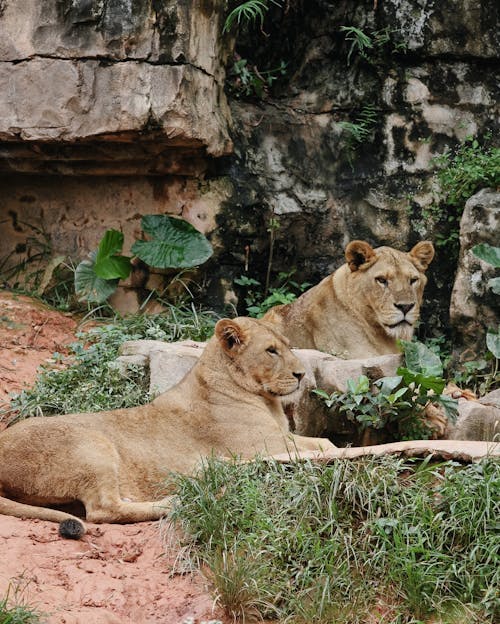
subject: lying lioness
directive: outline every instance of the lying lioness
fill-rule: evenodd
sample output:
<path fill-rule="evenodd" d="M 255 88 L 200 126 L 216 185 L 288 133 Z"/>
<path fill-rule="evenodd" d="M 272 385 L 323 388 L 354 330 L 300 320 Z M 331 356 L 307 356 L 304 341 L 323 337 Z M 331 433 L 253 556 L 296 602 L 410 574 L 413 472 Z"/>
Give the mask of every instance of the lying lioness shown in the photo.
<path fill-rule="evenodd" d="M 159 500 L 162 481 L 169 471 L 190 473 L 202 459 L 212 454 L 248 459 L 260 455 L 335 448 L 328 440 L 291 435 L 279 397 L 296 391 L 304 374 L 303 366 L 290 350 L 286 339 L 268 323 L 246 318 L 220 320 L 199 361 L 180 383 L 145 406 L 98 413 L 56 416 L 48 418 L 31 418 L 15 424 L 0 434 L 0 513 L 9 515 L 61 522 L 60 533 L 65 537 L 80 537 L 85 531 L 83 523 L 71 514 L 45 507 L 79 501 L 84 504 L 87 521 L 122 523 L 157 519 L 165 513 L 166 500 Z"/>
<path fill-rule="evenodd" d="M 434 256 L 434 248 L 431 242 L 425 241 L 419 242 L 407 254 L 389 247 L 373 248 L 365 241 L 352 241 L 345 249 L 346 263 L 290 304 L 273 307 L 262 319 L 274 324 L 290 341 L 292 347 L 311 348 L 347 358 L 362 358 L 399 352 L 396 339 L 410 340 L 419 317 L 424 288 L 427 281 L 425 272 Z"/>

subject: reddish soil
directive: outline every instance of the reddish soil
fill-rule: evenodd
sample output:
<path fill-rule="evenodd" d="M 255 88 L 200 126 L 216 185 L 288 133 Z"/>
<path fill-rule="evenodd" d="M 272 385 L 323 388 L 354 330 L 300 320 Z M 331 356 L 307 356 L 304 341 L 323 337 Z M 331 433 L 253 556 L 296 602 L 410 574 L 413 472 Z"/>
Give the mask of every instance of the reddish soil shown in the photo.
<path fill-rule="evenodd" d="M 230 621 L 215 604 L 208 585 L 201 573 L 180 576 L 171 574 L 176 552 L 166 555 L 158 524 L 153 522 L 124 525 L 88 525 L 89 531 L 81 541 L 64 540 L 58 537 L 56 525 L 48 522 L 0 516 L 0 600 L 9 590 L 9 596 L 44 612 L 47 624 L 183 624 L 186 620 L 195 624 L 217 619 L 226 624 Z M 0 402 L 7 402 L 10 394 L 33 382 L 39 365 L 50 361 L 54 352 L 65 353 L 68 344 L 74 341 L 77 321 L 72 317 L 47 308 L 38 302 L 26 297 L 3 292 L 0 297 Z"/>

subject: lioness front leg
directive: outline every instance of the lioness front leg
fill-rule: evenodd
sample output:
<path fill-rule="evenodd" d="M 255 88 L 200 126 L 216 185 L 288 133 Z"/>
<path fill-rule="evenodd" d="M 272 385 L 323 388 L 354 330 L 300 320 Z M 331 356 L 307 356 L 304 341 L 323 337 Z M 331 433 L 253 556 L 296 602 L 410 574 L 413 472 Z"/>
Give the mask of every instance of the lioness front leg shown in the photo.
<path fill-rule="evenodd" d="M 125 501 L 115 495 L 111 496 L 108 493 L 98 492 L 89 497 L 84 503 L 86 511 L 86 517 L 87 521 L 97 523 L 129 523 L 153 520 L 159 519 L 168 513 L 171 506 L 171 496 L 158 501 L 132 502 Z"/>

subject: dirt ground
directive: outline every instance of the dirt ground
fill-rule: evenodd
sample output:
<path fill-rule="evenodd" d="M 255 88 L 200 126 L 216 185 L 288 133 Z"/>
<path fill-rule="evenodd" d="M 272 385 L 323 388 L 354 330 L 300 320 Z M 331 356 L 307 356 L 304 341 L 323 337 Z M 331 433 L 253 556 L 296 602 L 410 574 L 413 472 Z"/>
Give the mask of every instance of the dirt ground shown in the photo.
<path fill-rule="evenodd" d="M 217 619 L 226 624 L 232 621 L 216 606 L 207 582 L 200 572 L 189 575 L 171 575 L 176 552 L 166 555 L 158 524 L 153 522 L 124 525 L 89 525 L 89 532 L 80 542 L 58 538 L 57 525 L 48 522 L 0 516 L 0 599 L 8 592 L 10 597 L 26 603 L 44 613 L 48 624 L 185 624 L 199 624 Z M 8 401 L 10 394 L 33 382 L 40 364 L 49 362 L 54 352 L 65 353 L 68 344 L 74 341 L 78 321 L 69 315 L 54 311 L 27 297 L 0 292 L 0 403 Z"/>

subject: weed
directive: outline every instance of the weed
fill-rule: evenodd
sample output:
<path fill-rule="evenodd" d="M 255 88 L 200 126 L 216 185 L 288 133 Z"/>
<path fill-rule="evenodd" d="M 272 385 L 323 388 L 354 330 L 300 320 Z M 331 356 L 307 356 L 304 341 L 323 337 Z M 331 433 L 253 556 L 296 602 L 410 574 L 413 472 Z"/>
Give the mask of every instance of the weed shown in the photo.
<path fill-rule="evenodd" d="M 368 103 L 362 110 L 354 122 L 349 122 L 343 121 L 338 123 L 346 134 L 346 142 L 347 158 L 352 168 L 355 153 L 358 148 L 366 143 L 371 139 L 377 120 L 377 110 L 374 105 Z"/>
<path fill-rule="evenodd" d="M 466 621 L 493 622 L 498 614 L 500 573 L 497 565 L 500 547 L 494 528 L 500 511 L 500 462 L 489 458 L 476 465 L 461 467 L 451 462 L 435 465 L 428 460 L 408 462 L 391 456 L 354 461 L 340 460 L 328 466 L 309 463 L 286 465 L 264 460 L 241 464 L 208 459 L 196 476 L 174 476 L 178 497 L 171 519 L 195 550 L 200 562 L 209 566 L 219 601 L 235 614 L 283 619 L 296 624 L 362 623 L 384 602 L 395 622 L 413 622 L 446 612 L 478 615 Z"/>
<path fill-rule="evenodd" d="M 483 144 L 472 137 L 468 137 L 454 150 L 448 151 L 432 160 L 437 169 L 436 179 L 439 188 L 437 201 L 422 214 L 423 218 L 429 218 L 444 226 L 444 233 L 436 233 L 436 247 L 446 247 L 456 253 L 459 240 L 459 224 L 466 201 L 480 189 L 488 187 L 497 188 L 500 184 L 500 148 L 489 145 L 490 136 L 486 136 Z"/>
<path fill-rule="evenodd" d="M 237 97 L 242 95 L 248 97 L 255 97 L 261 100 L 268 95 L 270 89 L 275 81 L 281 76 L 285 75 L 287 65 L 283 60 L 277 67 L 266 70 L 259 70 L 256 65 L 251 64 L 246 58 L 237 58 L 228 73 L 230 91 Z"/>
<path fill-rule="evenodd" d="M 138 258 L 150 266 L 162 269 L 171 268 L 181 269 L 197 266 L 206 261 L 213 253 L 212 247 L 206 238 L 187 221 L 166 215 L 144 215 L 141 220 L 141 226 L 145 234 L 149 235 L 150 240 L 136 240 L 132 246 L 131 251 Z M 89 258 L 80 262 L 75 271 L 75 292 L 82 300 L 94 303 L 103 303 L 115 290 L 119 280 L 127 278 L 132 270 L 132 258 L 121 255 L 124 239 L 123 233 L 115 230 L 107 230 L 100 242 L 97 250 L 90 253 Z"/>
<path fill-rule="evenodd" d="M 344 33 L 346 42 L 350 43 L 349 50 L 347 56 L 347 64 L 351 64 L 351 58 L 354 52 L 370 64 L 374 61 L 371 56 L 374 52 L 378 52 L 383 48 L 389 45 L 391 46 L 391 52 L 406 52 L 406 46 L 405 42 L 394 40 L 394 36 L 398 32 L 387 27 L 378 31 L 374 31 L 369 34 L 358 28 L 353 26 L 341 26 L 340 31 Z"/>
<path fill-rule="evenodd" d="M 11 421 L 35 415 L 48 415 L 124 408 L 146 403 L 151 398 L 148 391 L 148 382 L 144 369 L 132 366 L 124 373 L 117 366 L 115 361 L 121 344 L 128 340 L 147 339 L 173 341 L 189 338 L 202 341 L 208 339 L 213 331 L 217 316 L 210 312 L 197 310 L 192 307 L 180 307 L 170 306 L 165 313 L 154 315 L 139 315 L 116 319 L 77 334 L 78 341 L 71 345 L 71 355 L 63 362 L 70 365 L 62 370 L 45 367 L 33 387 L 13 396 L 9 408 L 2 411 L 0 415 Z M 61 355 L 55 354 L 55 360 L 61 360 Z"/>
<path fill-rule="evenodd" d="M 9 585 L 6 596 L 0 599 L 0 624 L 42 624 L 42 615 L 36 610 L 24 603 L 19 594 L 18 588 L 14 588 L 14 595 L 12 600 L 11 597 L 12 586 Z"/>
<path fill-rule="evenodd" d="M 242 286 L 248 289 L 245 297 L 245 301 L 248 315 L 255 318 L 261 318 L 268 310 L 277 305 L 282 305 L 290 303 L 300 294 L 311 285 L 307 282 L 299 283 L 291 279 L 295 271 L 293 270 L 288 273 L 280 272 L 278 275 L 279 286 L 270 288 L 267 295 L 263 290 L 259 281 L 243 276 L 234 280 L 237 285 Z"/>
<path fill-rule="evenodd" d="M 235 24 L 240 25 L 243 23 L 251 23 L 259 20 L 261 29 L 263 25 L 265 15 L 269 9 L 269 5 L 273 4 L 281 8 L 282 4 L 281 0 L 247 0 L 237 5 L 234 9 L 231 10 L 226 19 L 224 24 L 223 31 L 224 33 L 230 30 Z"/>

